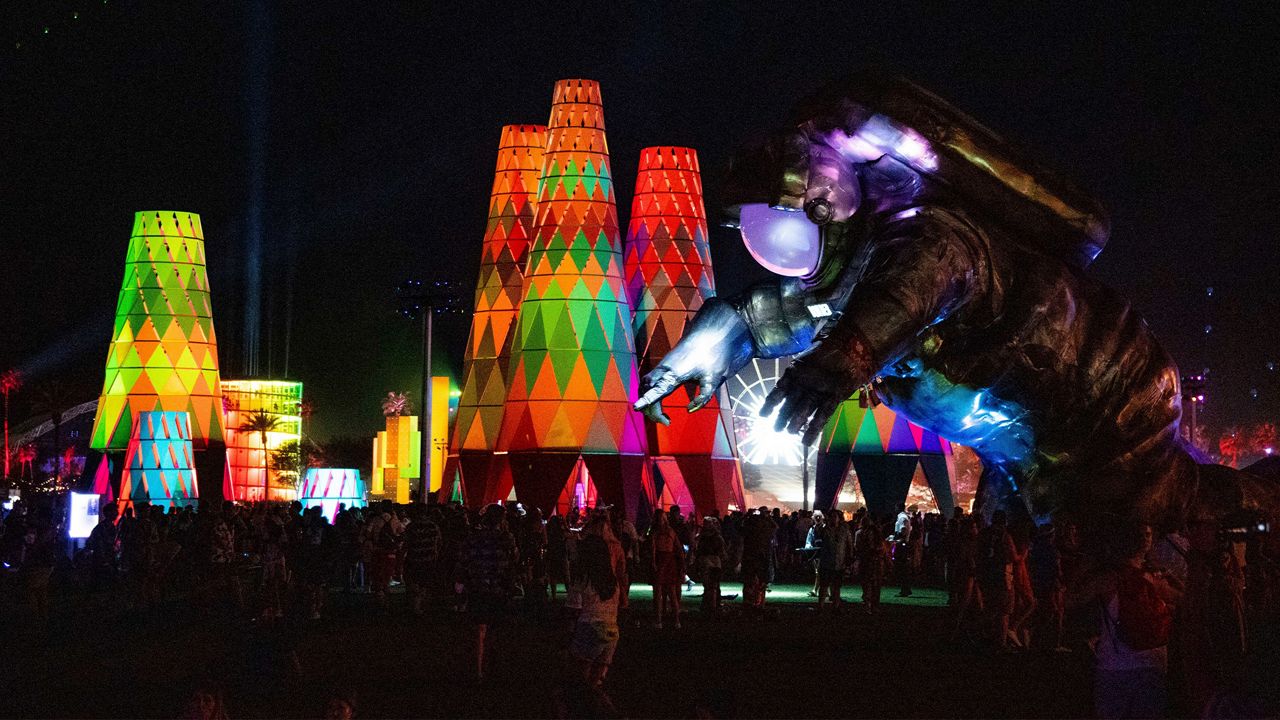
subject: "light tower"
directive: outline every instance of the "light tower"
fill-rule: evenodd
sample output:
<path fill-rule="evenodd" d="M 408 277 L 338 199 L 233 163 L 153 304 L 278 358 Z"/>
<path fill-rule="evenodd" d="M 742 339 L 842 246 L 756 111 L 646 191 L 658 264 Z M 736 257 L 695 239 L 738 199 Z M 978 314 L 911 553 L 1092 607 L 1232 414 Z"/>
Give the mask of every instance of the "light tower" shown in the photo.
<path fill-rule="evenodd" d="M 556 82 L 539 187 L 534 234 L 525 269 L 523 291 L 511 353 L 511 378 L 497 452 L 507 452 L 518 498 L 548 511 L 573 487 L 579 496 L 597 493 L 602 502 L 624 503 L 632 510 L 643 491 L 645 436 L 641 416 L 632 409 L 637 385 L 634 341 L 631 332 L 631 315 L 624 288 L 622 255 L 599 83 L 575 79 Z"/>
<path fill-rule="evenodd" d="M 641 375 L 652 370 L 681 338 L 687 322 L 715 291 L 698 159 L 695 149 L 679 147 L 649 147 L 642 150 L 629 223 L 625 253 L 625 275 L 629 302 L 634 311 L 633 326 Z M 691 414 L 684 409 L 693 398 L 687 387 L 663 399 L 664 410 L 671 419 L 671 426 L 648 423 L 648 447 L 653 465 L 653 481 L 685 489 L 700 513 L 722 514 L 730 504 L 741 509 L 744 504 L 741 471 L 738 462 L 726 389 L 722 387 L 703 409 Z M 654 488 L 651 495 L 656 500 L 661 493 Z M 684 492 L 673 492 L 672 497 L 686 496 Z"/>
<path fill-rule="evenodd" d="M 523 274 L 534 229 L 538 179 L 541 172 L 546 142 L 546 127 L 541 125 L 506 125 L 502 129 L 474 301 L 474 313 L 463 362 L 463 379 L 445 479 L 461 474 L 468 504 L 479 505 L 487 498 L 506 499 L 512 487 L 511 473 L 504 456 L 495 456 L 511 377 L 510 366 L 511 342 L 523 291 Z"/>
<path fill-rule="evenodd" d="M 99 450 L 125 450 L 140 413 L 153 411 L 184 412 L 190 416 L 190 441 L 197 451 L 224 439 L 217 350 L 205 262 L 205 248 L 199 214 L 186 212 L 150 211 L 136 213 L 118 302 L 112 344 L 107 358 L 104 384 L 93 426 L 90 447 Z"/>

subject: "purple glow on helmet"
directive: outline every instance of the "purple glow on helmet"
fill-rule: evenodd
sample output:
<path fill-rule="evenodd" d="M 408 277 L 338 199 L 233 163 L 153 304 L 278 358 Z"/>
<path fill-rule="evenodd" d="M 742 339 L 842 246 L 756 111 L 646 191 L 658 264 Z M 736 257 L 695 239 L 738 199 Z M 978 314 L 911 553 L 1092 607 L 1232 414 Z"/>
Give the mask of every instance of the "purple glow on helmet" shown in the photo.
<path fill-rule="evenodd" d="M 899 125 L 887 117 L 877 114 L 868 119 L 851 137 L 840 132 L 838 137 L 833 135 L 829 140 L 832 146 L 862 162 L 872 162 L 887 154 L 893 155 L 920 171 L 931 172 L 938 170 L 938 159 L 928 141 L 914 130 Z"/>
<path fill-rule="evenodd" d="M 752 256 L 763 266 L 776 274 L 792 277 L 802 277 L 815 273 L 821 259 L 821 240 L 819 227 L 808 219 L 803 211 L 775 208 L 763 203 L 742 205 L 740 216 L 740 227 L 744 243 Z"/>

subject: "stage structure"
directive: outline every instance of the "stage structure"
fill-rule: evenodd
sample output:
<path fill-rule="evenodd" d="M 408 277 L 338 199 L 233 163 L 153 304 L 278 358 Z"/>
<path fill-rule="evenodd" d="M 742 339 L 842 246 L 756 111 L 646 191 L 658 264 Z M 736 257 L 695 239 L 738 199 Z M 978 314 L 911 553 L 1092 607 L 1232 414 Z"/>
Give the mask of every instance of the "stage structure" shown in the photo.
<path fill-rule="evenodd" d="M 197 451 L 224 439 L 216 339 L 213 325 L 203 235 L 199 214 L 170 211 L 144 211 L 135 214 L 102 391 L 93 426 L 90 448 L 106 451 L 126 450 L 140 413 L 156 411 L 188 413 L 191 425 L 190 440 Z"/>
<path fill-rule="evenodd" d="M 146 411 L 139 414 L 132 431 L 125 458 L 119 501 L 123 508 L 138 502 L 145 502 L 165 507 L 180 507 L 197 504 L 198 495 L 190 421 L 187 412 L 161 411 Z"/>
<path fill-rule="evenodd" d="M 633 513 L 642 498 L 646 439 L 640 416 L 632 409 L 637 387 L 636 363 L 630 311 L 623 281 L 623 259 L 599 83 L 576 79 L 556 82 L 539 185 L 533 236 L 526 263 L 522 297 L 511 347 L 510 383 L 496 452 L 507 454 L 518 499 L 548 510 L 569 485 L 588 484 L 603 503 L 622 503 Z M 495 494 L 483 500 L 505 499 Z"/>
<path fill-rule="evenodd" d="M 633 325 L 640 373 L 650 372 L 680 339 L 687 322 L 715 291 L 698 159 L 695 149 L 680 147 L 651 147 L 642 149 L 625 246 L 625 275 L 629 303 L 634 312 Z M 664 398 L 663 407 L 672 424 L 647 423 L 650 463 L 648 498 L 658 508 L 680 503 L 686 512 L 691 508 L 679 498 L 687 498 L 700 514 L 723 514 L 727 509 L 744 507 L 741 471 L 738 462 L 727 392 L 723 387 L 712 392 L 702 410 L 691 414 L 685 409 L 698 393 L 697 386 L 688 386 Z"/>
<path fill-rule="evenodd" d="M 502 129 L 474 300 L 474 313 L 463 362 L 464 376 L 450 449 L 446 477 L 464 484 L 467 503 L 478 506 L 487 499 L 505 499 L 512 489 L 512 480 L 505 456 L 494 456 L 511 379 L 510 364 L 511 342 L 523 291 L 523 273 L 534 228 L 537 191 L 546 141 L 545 125 L 506 125 Z"/>
<path fill-rule="evenodd" d="M 398 504 L 408 503 L 410 498 L 411 481 L 421 477 L 420 463 L 422 435 L 419 429 L 418 417 L 410 415 L 391 415 L 386 417 L 386 430 L 378 432 L 373 441 L 372 479 L 369 491 L 372 500 L 388 499 Z"/>
<path fill-rule="evenodd" d="M 320 506 L 325 517 L 332 523 L 340 505 L 344 505 L 348 508 L 367 506 L 365 485 L 358 469 L 344 468 L 309 468 L 304 477 L 299 499 L 305 508 Z"/>
<path fill-rule="evenodd" d="M 807 462 L 812 470 L 810 496 L 813 508 L 824 509 L 837 502 L 844 506 L 864 504 L 875 512 L 896 511 L 897 504 L 921 501 L 924 509 L 950 515 L 955 502 L 954 473 L 951 443 L 905 419 L 882 404 L 872 408 L 859 392 L 841 404 L 817 441 L 806 450 L 799 435 L 774 428 L 774 417 L 761 417 L 760 408 L 792 361 L 788 358 L 755 358 L 724 384 L 733 399 L 733 417 L 740 455 L 747 480 L 767 503 L 779 502 L 795 509 L 802 507 L 802 463 Z"/>
<path fill-rule="evenodd" d="M 273 380 L 223 380 L 221 384 L 224 411 L 229 483 L 224 483 L 224 488 L 229 486 L 233 494 L 224 498 L 245 502 L 266 500 L 275 501 L 290 501 L 298 499 L 297 478 L 274 467 L 272 454 L 288 443 L 301 443 L 301 408 L 303 385 L 300 381 Z M 244 429 L 264 420 L 268 423 L 263 447 L 263 430 Z"/>

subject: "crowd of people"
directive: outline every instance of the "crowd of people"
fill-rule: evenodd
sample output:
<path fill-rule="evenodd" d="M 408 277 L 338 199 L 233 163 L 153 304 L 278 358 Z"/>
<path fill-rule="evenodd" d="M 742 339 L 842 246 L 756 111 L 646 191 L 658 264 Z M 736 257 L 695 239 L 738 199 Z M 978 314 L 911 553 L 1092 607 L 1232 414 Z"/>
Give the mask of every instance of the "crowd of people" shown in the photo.
<path fill-rule="evenodd" d="M 210 608 L 268 624 L 291 614 L 307 620 L 321 619 L 334 591 L 369 593 L 375 607 L 387 609 L 393 587 L 403 586 L 405 611 L 421 615 L 433 606 L 467 613 L 474 626 L 474 677 L 485 678 L 490 631 L 512 613 L 546 611 L 559 596 L 573 621 L 568 648 L 582 682 L 607 706 L 603 685 L 617 647 L 621 624 L 642 621 L 629 607 L 632 583 L 649 583 L 654 591 L 652 622 L 658 629 L 681 629 L 684 594 L 701 584 L 700 614 L 714 620 L 728 608 L 721 584 L 733 578 L 743 583 L 737 613 L 748 618 L 772 617 L 766 601 L 775 583 L 805 583 L 820 613 L 844 608 L 847 580 L 861 585 L 861 612 L 879 614 L 886 580 L 905 598 L 921 585 L 947 589 L 952 634 L 1004 653 L 1023 651 L 1070 652 L 1065 617 L 1072 606 L 1096 613 L 1097 707 L 1101 717 L 1147 716 L 1164 712 L 1173 675 L 1183 707 L 1201 707 L 1225 690 L 1238 689 L 1245 652 L 1245 587 L 1261 593 L 1263 577 L 1246 584 L 1239 543 L 1225 542 L 1209 526 L 1194 526 L 1154 541 L 1149 527 L 1116 541 L 1110 563 L 1087 562 L 1075 524 L 1041 523 L 996 512 L 987 520 L 956 507 L 949 517 L 901 506 L 897 515 L 760 508 L 705 518 L 673 507 L 642 517 L 639 528 L 618 507 L 550 515 L 513 503 L 474 509 L 452 504 L 396 505 L 384 500 L 366 508 L 340 507 L 332 519 L 299 503 L 202 504 L 199 508 L 108 504 L 84 545 L 69 556 L 59 513 L 52 504 L 17 505 L 0 520 L 0 555 L 39 621 L 48 617 L 50 577 L 61 567 L 86 592 L 116 593 L 124 607 L 138 612 L 179 595 Z M 1155 627 L 1137 640 L 1132 627 Z"/>

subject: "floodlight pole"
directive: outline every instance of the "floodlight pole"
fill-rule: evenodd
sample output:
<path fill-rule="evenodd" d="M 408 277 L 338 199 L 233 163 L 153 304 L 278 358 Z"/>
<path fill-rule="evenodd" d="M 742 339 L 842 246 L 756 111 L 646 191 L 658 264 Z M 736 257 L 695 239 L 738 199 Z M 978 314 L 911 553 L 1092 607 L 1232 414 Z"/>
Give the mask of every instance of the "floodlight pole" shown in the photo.
<path fill-rule="evenodd" d="M 810 449 L 810 445 L 806 443 L 802 445 L 802 510 L 807 511 L 810 509 L 809 498 L 809 487 L 810 483 L 809 466 L 808 458 Z"/>

